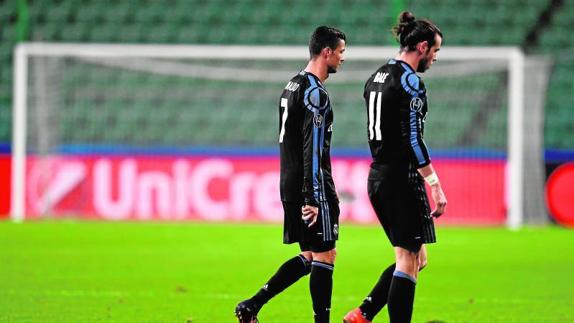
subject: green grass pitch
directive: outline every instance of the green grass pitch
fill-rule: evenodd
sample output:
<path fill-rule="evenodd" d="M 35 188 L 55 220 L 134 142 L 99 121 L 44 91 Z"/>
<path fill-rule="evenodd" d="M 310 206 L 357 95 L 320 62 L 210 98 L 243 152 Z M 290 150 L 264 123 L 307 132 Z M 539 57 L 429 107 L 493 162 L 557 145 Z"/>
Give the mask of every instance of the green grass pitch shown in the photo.
<path fill-rule="evenodd" d="M 297 245 L 286 246 L 281 244 L 282 226 L 275 224 L 125 223 L 65 221 L 33 221 L 20 224 L 0 221 L 0 322 L 234 322 L 233 309 L 237 302 L 253 294 L 284 260 L 298 252 Z M 529 228 L 514 232 L 498 228 L 441 228 L 437 232 L 439 243 L 429 246 L 429 266 L 421 273 L 417 287 L 413 322 L 574 322 L 574 232 L 555 227 Z M 334 277 L 332 321 L 338 323 L 346 312 L 360 303 L 385 267 L 392 262 L 392 250 L 379 226 L 364 226 L 342 225 Z M 270 302 L 259 314 L 260 322 L 312 322 L 312 315 L 307 276 Z M 375 322 L 389 321 L 385 309 L 380 313 Z"/>

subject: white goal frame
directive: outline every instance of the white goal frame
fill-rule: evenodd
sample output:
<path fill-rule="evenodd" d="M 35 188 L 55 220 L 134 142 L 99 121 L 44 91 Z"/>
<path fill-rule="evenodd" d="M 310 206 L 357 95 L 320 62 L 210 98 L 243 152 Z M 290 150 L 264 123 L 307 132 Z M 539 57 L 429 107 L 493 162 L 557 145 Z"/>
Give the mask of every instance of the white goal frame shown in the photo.
<path fill-rule="evenodd" d="M 21 43 L 16 46 L 14 53 L 13 110 L 11 207 L 11 216 L 14 221 L 23 221 L 25 214 L 25 187 L 27 115 L 27 107 L 28 61 L 30 57 L 38 56 L 47 57 L 117 58 L 126 57 L 153 58 L 175 58 L 250 59 L 269 59 L 302 60 L 308 59 L 308 48 L 304 46 L 238 46 L 216 45 L 160 45 L 114 44 L 60 43 Z M 523 209 L 524 183 L 523 176 L 525 135 L 524 108 L 525 55 L 518 47 L 442 47 L 439 58 L 457 61 L 470 60 L 485 60 L 494 59 L 506 61 L 509 72 L 508 85 L 508 156 L 506 188 L 508 210 L 506 223 L 509 228 L 516 229 L 523 224 Z M 361 59 L 381 60 L 395 56 L 397 52 L 396 47 L 352 46 L 346 52 L 346 60 Z"/>

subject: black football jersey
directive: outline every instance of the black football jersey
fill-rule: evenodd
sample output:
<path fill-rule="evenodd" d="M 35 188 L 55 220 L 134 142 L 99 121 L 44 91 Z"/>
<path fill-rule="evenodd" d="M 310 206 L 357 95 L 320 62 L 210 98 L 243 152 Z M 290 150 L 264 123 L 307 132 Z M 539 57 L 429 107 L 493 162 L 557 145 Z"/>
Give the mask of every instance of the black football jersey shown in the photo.
<path fill-rule="evenodd" d="M 302 71 L 288 82 L 283 91 L 279 103 L 279 133 L 280 155 L 280 191 L 282 201 L 292 202 L 318 206 L 323 202 L 338 200 L 331 172 L 330 152 L 333 118 L 333 113 L 328 94 L 319 79 L 315 75 Z"/>
<path fill-rule="evenodd" d="M 364 90 L 364 98 L 366 103 L 368 118 L 367 128 L 369 145 L 374 163 L 386 164 L 407 163 L 416 168 L 423 167 L 431 163 L 427 148 L 423 139 L 424 125 L 427 112 L 427 98 L 424 83 L 411 67 L 405 62 L 398 60 L 391 59 L 377 70 L 366 82 Z"/>

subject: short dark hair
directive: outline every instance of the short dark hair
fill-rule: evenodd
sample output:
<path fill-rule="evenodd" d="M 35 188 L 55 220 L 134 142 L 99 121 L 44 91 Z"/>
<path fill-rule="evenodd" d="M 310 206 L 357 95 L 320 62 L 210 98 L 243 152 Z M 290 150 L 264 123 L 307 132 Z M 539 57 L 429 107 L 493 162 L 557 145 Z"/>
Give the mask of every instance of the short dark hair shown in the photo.
<path fill-rule="evenodd" d="M 400 43 L 401 52 L 405 50 L 410 51 L 415 50 L 418 43 L 425 41 L 427 41 L 431 48 L 435 43 L 435 37 L 437 34 L 442 38 L 443 36 L 441 31 L 435 24 L 430 21 L 425 19 L 417 20 L 411 12 L 403 11 L 399 16 L 397 25 L 393 27 L 393 32 L 397 41 Z"/>
<path fill-rule="evenodd" d="M 315 29 L 310 38 L 309 45 L 309 50 L 311 58 L 319 55 L 323 48 L 328 47 L 334 50 L 338 47 L 340 40 L 346 40 L 345 34 L 341 31 L 333 27 L 324 26 L 320 26 Z"/>

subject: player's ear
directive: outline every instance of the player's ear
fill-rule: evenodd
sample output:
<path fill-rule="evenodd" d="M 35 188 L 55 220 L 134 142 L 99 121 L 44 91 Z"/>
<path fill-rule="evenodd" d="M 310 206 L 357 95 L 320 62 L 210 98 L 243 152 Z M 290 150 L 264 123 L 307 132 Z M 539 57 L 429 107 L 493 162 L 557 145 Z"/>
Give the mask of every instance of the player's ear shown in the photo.
<path fill-rule="evenodd" d="M 417 50 L 419 54 L 423 54 L 427 53 L 429 49 L 429 45 L 428 41 L 422 41 L 417 44 Z"/>
<path fill-rule="evenodd" d="M 330 56 L 333 52 L 333 50 L 328 46 L 324 48 L 323 47 L 322 54 L 323 55 L 326 57 Z"/>

